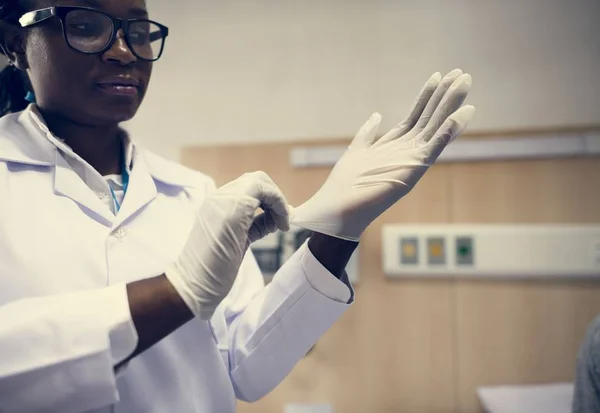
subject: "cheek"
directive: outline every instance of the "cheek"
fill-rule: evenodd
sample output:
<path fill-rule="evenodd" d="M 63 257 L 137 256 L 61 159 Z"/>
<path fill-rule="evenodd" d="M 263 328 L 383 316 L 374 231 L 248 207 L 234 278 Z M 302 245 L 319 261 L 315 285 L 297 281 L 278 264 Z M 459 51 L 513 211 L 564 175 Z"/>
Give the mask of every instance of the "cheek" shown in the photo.
<path fill-rule="evenodd" d="M 50 100 L 63 99 L 66 92 L 76 92 L 68 86 L 81 82 L 81 73 L 85 73 L 85 67 L 68 47 L 61 36 L 55 35 L 49 36 L 31 36 L 31 40 L 27 43 L 27 55 L 29 66 L 28 74 L 37 96 L 42 99 Z"/>
<path fill-rule="evenodd" d="M 150 85 L 150 81 L 152 76 L 153 64 L 148 62 L 149 63 L 144 63 L 148 65 L 141 68 L 141 73 L 143 74 L 146 86 L 144 93 L 144 98 L 147 93 Z"/>
<path fill-rule="evenodd" d="M 81 87 L 85 84 L 79 73 L 69 66 L 59 61 L 57 62 L 50 57 L 47 62 L 45 68 L 35 75 L 35 81 L 31 81 L 39 104 L 44 102 L 54 105 L 63 106 L 73 101 L 74 97 L 85 94 Z"/>

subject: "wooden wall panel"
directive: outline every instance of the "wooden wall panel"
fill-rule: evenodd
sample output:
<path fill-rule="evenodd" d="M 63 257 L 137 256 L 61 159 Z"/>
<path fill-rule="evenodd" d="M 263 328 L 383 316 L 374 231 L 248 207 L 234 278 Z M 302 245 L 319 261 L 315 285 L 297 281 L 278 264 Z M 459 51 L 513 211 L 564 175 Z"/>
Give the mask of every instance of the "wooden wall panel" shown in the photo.
<path fill-rule="evenodd" d="M 474 390 L 478 385 L 554 381 L 572 379 L 574 357 L 588 322 L 600 311 L 599 286 L 592 282 L 516 282 L 473 280 L 388 280 L 382 274 L 381 227 L 384 223 L 465 223 L 600 222 L 600 193 L 589 188 L 600 188 L 600 161 L 591 159 L 435 165 L 413 192 L 378 220 L 365 234 L 360 246 L 360 281 L 356 287 L 357 301 L 280 386 L 264 399 L 254 404 L 240 403 L 240 413 L 281 413 L 287 402 L 332 402 L 339 413 L 390 413 L 395 412 L 428 413 L 481 412 Z M 183 163 L 211 175 L 222 185 L 248 171 L 263 170 L 269 173 L 287 196 L 292 205 L 297 205 L 309 197 L 326 178 L 329 168 L 292 169 L 289 164 L 290 143 L 210 148 L 188 148 L 183 155 Z"/>
<path fill-rule="evenodd" d="M 600 217 L 600 173 L 600 157 L 572 159 L 455 164 L 451 165 L 452 187 L 451 186 L 452 202 L 450 206 L 453 223 L 551 223 L 555 222 L 568 223 L 576 223 L 599 222 Z"/>
<path fill-rule="evenodd" d="M 358 408 L 349 403 L 347 410 L 339 407 L 338 412 L 372 412 L 389 413 L 401 411 L 412 412 L 452 412 L 455 402 L 453 387 L 454 357 L 452 345 L 454 338 L 453 322 L 454 284 L 452 280 L 427 282 L 421 281 L 390 281 L 384 277 L 382 266 L 381 227 L 384 223 L 406 222 L 441 223 L 450 219 L 445 206 L 448 201 L 446 188 L 448 184 L 447 166 L 440 166 L 431 170 L 415 191 L 376 221 L 365 234 L 361 243 L 360 257 L 361 263 L 360 282 L 357 288 L 357 304 L 362 300 L 366 313 L 365 321 L 370 327 L 365 332 L 368 341 L 355 349 L 354 358 L 369 366 L 369 374 L 363 378 L 362 386 L 347 389 L 345 398 L 351 394 L 355 404 L 359 399 L 363 404 Z M 355 370 L 354 375 L 361 375 L 361 370 Z M 431 393 L 430 389 L 436 389 L 434 397 Z"/>

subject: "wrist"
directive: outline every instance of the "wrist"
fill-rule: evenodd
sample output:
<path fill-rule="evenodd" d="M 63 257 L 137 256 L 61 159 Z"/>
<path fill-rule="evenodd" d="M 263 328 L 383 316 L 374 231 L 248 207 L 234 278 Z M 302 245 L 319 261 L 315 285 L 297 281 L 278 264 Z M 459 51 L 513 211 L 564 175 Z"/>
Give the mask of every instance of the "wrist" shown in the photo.
<path fill-rule="evenodd" d="M 168 279 L 166 275 L 162 275 L 164 276 L 158 277 L 163 285 L 163 290 L 165 293 L 165 301 L 168 302 L 168 306 L 173 309 L 174 312 L 179 315 L 180 319 L 184 322 L 191 320 L 194 316 L 193 312 L 185 302 L 170 280 Z"/>
<path fill-rule="evenodd" d="M 358 242 L 341 239 L 319 233 L 313 233 L 309 239 L 308 244 L 308 248 L 317 260 L 332 274 L 338 278 L 341 278 L 352 255 L 358 246 Z"/>
<path fill-rule="evenodd" d="M 164 275 L 177 298 L 173 299 L 179 304 L 183 303 L 192 316 L 204 321 L 210 320 L 215 310 L 226 295 L 211 287 L 207 280 L 208 277 L 201 278 L 197 278 L 190 282 L 191 277 L 183 272 L 186 271 L 177 264 L 171 264 L 166 270 Z"/>

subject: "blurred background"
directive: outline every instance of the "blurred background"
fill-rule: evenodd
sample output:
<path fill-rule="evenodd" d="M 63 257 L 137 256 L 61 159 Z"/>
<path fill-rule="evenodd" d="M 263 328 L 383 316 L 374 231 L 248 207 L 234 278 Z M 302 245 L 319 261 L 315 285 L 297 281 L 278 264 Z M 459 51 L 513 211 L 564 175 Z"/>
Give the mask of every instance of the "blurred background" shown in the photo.
<path fill-rule="evenodd" d="M 414 191 L 375 223 L 363 237 L 352 269 L 357 301 L 279 387 L 259 403 L 239 405 L 240 413 L 394 413 L 512 413 L 532 402 L 537 407 L 550 400 L 557 413 L 566 413 L 574 377 L 576 356 L 588 325 L 600 312 L 600 173 L 600 2 L 596 0 L 245 0 L 148 0 L 151 16 L 171 28 L 165 56 L 157 65 L 148 97 L 138 116 L 126 126 L 140 145 L 213 176 L 221 184 L 252 170 L 264 170 L 274 178 L 294 206 L 311 196 L 327 176 L 337 156 L 372 112 L 383 114 L 385 131 L 403 118 L 419 90 L 432 73 L 460 68 L 473 75 L 473 90 L 467 101 L 477 107 L 476 117 L 464 137 L 452 145 L 450 156 L 432 168 Z M 281 236 L 270 247 L 273 254 L 284 254 Z M 262 260 L 265 269 L 279 260 Z M 463 264 L 452 254 L 463 253 Z"/>

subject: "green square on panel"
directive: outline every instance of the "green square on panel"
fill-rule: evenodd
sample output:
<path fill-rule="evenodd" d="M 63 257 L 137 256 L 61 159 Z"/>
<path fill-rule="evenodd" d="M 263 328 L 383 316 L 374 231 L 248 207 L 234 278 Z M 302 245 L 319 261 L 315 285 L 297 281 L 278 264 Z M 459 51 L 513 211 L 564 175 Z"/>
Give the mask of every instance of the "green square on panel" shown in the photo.
<path fill-rule="evenodd" d="M 456 237 L 456 261 L 457 265 L 474 265 L 474 242 L 472 237 L 464 236 L 462 237 Z"/>

